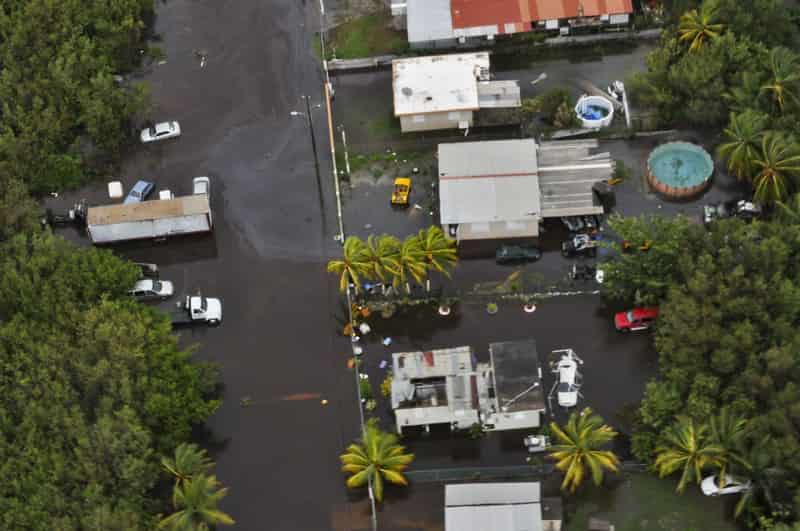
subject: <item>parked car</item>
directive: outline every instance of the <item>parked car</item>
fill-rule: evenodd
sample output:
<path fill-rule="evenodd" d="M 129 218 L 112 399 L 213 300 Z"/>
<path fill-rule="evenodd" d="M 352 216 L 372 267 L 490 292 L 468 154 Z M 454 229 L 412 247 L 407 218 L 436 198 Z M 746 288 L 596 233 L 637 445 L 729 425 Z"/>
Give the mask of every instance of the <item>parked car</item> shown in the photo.
<path fill-rule="evenodd" d="M 533 246 L 509 245 L 504 245 L 496 250 L 496 263 L 501 265 L 506 264 L 529 262 L 533 262 L 541 258 L 541 253 L 539 249 Z"/>
<path fill-rule="evenodd" d="M 730 494 L 735 494 L 745 492 L 751 488 L 751 482 L 738 479 L 726 474 L 724 483 L 721 488 L 718 475 L 707 476 L 701 483 L 701 489 L 704 495 L 709 496 L 714 496 Z"/>
<path fill-rule="evenodd" d="M 193 182 L 193 194 L 203 194 L 210 195 L 210 178 L 205 176 L 195 177 L 192 182 Z"/>
<path fill-rule="evenodd" d="M 168 122 L 162 122 L 146 128 L 141 131 L 140 138 L 143 143 L 147 143 L 171 138 L 175 138 L 181 135 L 181 130 L 178 121 L 170 121 Z"/>
<path fill-rule="evenodd" d="M 141 301 L 154 300 L 166 300 L 174 294 L 173 285 L 170 281 L 165 281 L 154 279 L 143 279 L 136 282 L 133 288 L 129 291 L 136 299 Z"/>
<path fill-rule="evenodd" d="M 394 206 L 409 206 L 409 199 L 411 188 L 411 179 L 406 177 L 397 177 L 394 182 L 394 187 L 391 198 L 391 204 Z"/>
<path fill-rule="evenodd" d="M 149 195 L 155 190 L 155 184 L 149 181 L 139 180 L 131 189 L 129 193 L 122 203 L 127 204 L 145 201 Z"/>
<path fill-rule="evenodd" d="M 176 303 L 176 308 L 170 313 L 173 327 L 203 323 L 213 326 L 219 325 L 222 320 L 222 307 L 220 299 L 198 296 L 186 296 L 184 301 Z"/>
<path fill-rule="evenodd" d="M 133 262 L 134 265 L 140 268 L 142 277 L 158 278 L 159 274 L 159 270 L 157 265 L 152 263 L 147 263 Z"/>
<path fill-rule="evenodd" d="M 579 256 L 579 255 L 592 257 L 596 256 L 597 250 L 597 243 L 593 238 L 586 234 L 579 234 L 562 243 L 562 255 L 568 257 Z"/>
<path fill-rule="evenodd" d="M 706 205 L 704 207 L 703 221 L 707 225 L 718 219 L 723 219 L 732 217 L 736 217 L 748 221 L 757 218 L 761 215 L 762 211 L 760 206 L 748 200 L 741 199 Z"/>
<path fill-rule="evenodd" d="M 648 329 L 653 323 L 658 316 L 659 312 L 659 308 L 655 307 L 645 307 L 643 308 L 635 308 L 624 312 L 620 312 L 615 315 L 615 326 L 618 331 L 623 332 L 638 331 Z"/>

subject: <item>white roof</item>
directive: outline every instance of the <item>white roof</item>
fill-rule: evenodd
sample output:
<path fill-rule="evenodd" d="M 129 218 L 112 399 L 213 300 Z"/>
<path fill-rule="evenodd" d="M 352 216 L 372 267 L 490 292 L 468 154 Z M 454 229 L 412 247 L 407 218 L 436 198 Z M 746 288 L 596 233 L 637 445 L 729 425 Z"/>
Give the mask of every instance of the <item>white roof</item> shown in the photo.
<path fill-rule="evenodd" d="M 481 69 L 489 70 L 490 62 L 488 52 L 415 57 L 395 60 L 392 63 L 393 76 L 394 110 L 395 116 L 466 110 L 475 110 L 479 109 L 478 92 L 478 79 Z"/>
<path fill-rule="evenodd" d="M 528 222 L 538 220 L 540 212 L 540 193 L 537 175 L 536 142 L 530 139 L 438 144 L 441 224 L 487 223 L 517 221 Z"/>
<path fill-rule="evenodd" d="M 525 483 L 498 483 L 446 485 L 445 494 L 445 531 L 543 531 L 540 498 L 540 486 L 538 482 L 527 482 Z"/>
<path fill-rule="evenodd" d="M 425 42 L 455 38 L 453 30 L 450 8 L 450 0 L 408 0 L 406 6 L 408 43 Z"/>

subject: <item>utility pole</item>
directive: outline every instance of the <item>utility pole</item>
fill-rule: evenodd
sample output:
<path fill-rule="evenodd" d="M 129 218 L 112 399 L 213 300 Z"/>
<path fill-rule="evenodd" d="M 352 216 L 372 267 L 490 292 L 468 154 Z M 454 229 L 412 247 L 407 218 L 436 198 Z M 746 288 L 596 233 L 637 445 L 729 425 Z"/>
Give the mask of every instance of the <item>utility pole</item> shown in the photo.
<path fill-rule="evenodd" d="M 311 113 L 310 98 L 309 96 L 301 96 L 304 98 L 307 110 L 306 115 L 311 139 L 311 143 L 315 166 L 316 177 L 320 199 L 322 199 L 321 179 L 317 148 L 316 143 L 313 125 L 313 121 Z"/>

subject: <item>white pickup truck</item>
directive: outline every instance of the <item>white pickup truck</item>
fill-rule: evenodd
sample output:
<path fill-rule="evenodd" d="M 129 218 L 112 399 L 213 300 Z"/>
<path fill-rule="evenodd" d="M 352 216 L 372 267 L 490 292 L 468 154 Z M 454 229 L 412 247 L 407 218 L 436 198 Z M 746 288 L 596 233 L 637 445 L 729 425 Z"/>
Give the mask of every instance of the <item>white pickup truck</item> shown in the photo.
<path fill-rule="evenodd" d="M 177 303 L 176 309 L 170 314 L 173 326 L 188 325 L 198 323 L 205 323 L 212 326 L 220 324 L 222 320 L 222 309 L 221 300 L 214 298 L 210 298 L 197 295 L 198 296 L 186 296 L 184 301 Z"/>

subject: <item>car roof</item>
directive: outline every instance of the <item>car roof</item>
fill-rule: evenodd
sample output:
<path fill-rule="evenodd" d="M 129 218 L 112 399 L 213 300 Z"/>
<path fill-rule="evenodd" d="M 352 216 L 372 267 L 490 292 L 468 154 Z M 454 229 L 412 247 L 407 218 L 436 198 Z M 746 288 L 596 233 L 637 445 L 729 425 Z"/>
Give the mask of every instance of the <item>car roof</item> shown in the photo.
<path fill-rule="evenodd" d="M 644 316 L 657 316 L 659 312 L 659 307 L 646 307 L 644 308 L 635 308 L 631 310 L 635 316 L 641 317 Z"/>
<path fill-rule="evenodd" d="M 141 279 L 136 282 L 133 289 L 136 290 L 153 290 L 153 279 Z"/>
<path fill-rule="evenodd" d="M 169 130 L 173 129 L 173 125 L 172 122 L 162 122 L 155 125 L 155 129 L 158 130 Z"/>
<path fill-rule="evenodd" d="M 131 190 L 135 190 L 140 191 L 145 189 L 148 187 L 153 186 L 153 183 L 148 181 L 140 180 L 139 179 L 134 185 Z"/>

